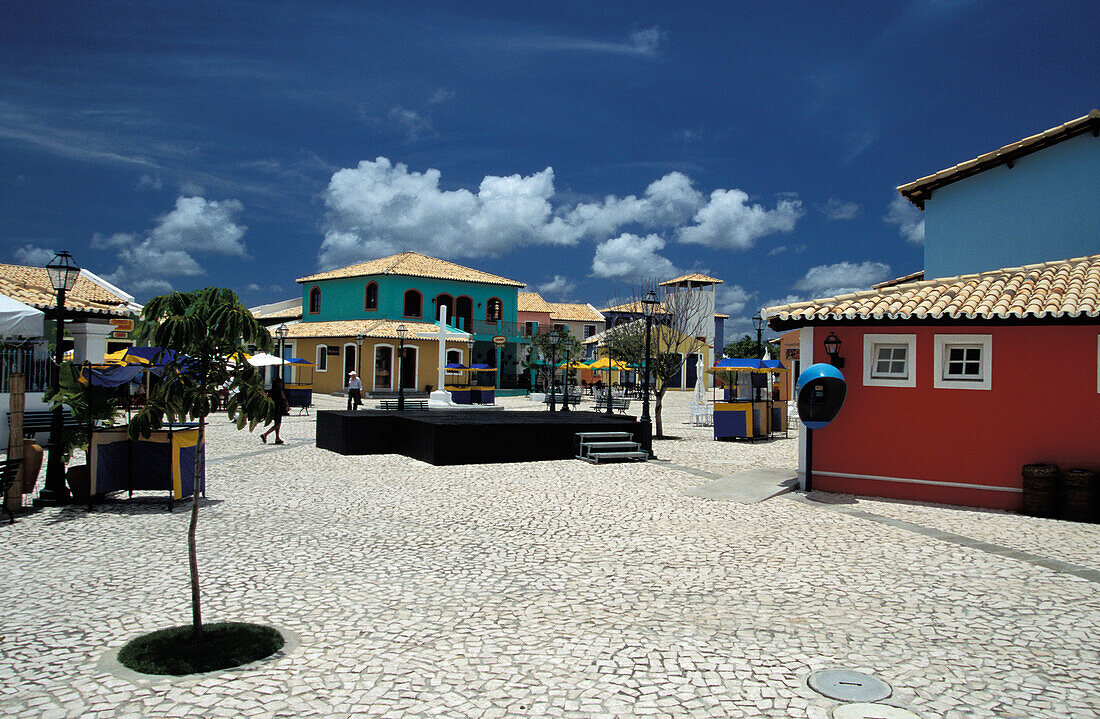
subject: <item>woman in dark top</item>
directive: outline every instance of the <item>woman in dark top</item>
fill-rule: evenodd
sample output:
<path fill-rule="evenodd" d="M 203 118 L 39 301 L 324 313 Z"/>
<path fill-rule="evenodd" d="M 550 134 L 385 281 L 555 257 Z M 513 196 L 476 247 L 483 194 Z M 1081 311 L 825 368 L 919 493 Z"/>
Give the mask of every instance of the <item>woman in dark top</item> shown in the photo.
<path fill-rule="evenodd" d="M 282 417 L 288 409 L 289 403 L 283 388 L 283 381 L 279 378 L 272 378 L 271 387 L 268 393 L 275 405 L 275 414 L 273 427 L 261 434 L 261 439 L 263 443 L 267 444 L 267 435 L 274 431 L 275 434 L 275 440 L 274 444 L 284 444 L 280 437 L 280 433 Z"/>

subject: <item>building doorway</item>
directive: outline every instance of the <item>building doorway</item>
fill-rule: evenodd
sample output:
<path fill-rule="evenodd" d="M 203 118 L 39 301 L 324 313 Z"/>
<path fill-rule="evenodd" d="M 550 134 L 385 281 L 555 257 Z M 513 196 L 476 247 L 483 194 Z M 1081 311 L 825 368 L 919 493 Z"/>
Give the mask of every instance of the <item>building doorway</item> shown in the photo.
<path fill-rule="evenodd" d="M 393 391 L 392 373 L 393 347 L 385 345 L 379 345 L 375 347 L 374 370 L 374 378 L 373 389 L 377 391 Z"/>
<path fill-rule="evenodd" d="M 358 375 L 357 363 L 357 349 L 355 344 L 346 344 L 344 347 L 344 369 L 343 386 L 347 387 L 350 372 L 356 371 Z"/>
<path fill-rule="evenodd" d="M 400 369 L 400 387 L 413 390 L 417 389 L 417 370 L 418 352 L 416 347 L 404 347 Z"/>

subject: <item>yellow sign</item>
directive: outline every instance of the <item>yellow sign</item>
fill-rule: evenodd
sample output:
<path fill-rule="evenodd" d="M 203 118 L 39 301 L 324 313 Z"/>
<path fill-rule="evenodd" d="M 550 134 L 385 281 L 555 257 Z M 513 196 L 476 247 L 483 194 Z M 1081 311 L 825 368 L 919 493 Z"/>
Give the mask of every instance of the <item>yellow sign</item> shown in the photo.
<path fill-rule="evenodd" d="M 507 337 L 500 335 L 493 337 L 493 344 L 498 347 L 503 347 L 507 342 Z"/>
<path fill-rule="evenodd" d="M 110 320 L 110 324 L 114 325 L 117 331 L 128 332 L 133 330 L 133 320 L 128 318 L 114 318 Z"/>

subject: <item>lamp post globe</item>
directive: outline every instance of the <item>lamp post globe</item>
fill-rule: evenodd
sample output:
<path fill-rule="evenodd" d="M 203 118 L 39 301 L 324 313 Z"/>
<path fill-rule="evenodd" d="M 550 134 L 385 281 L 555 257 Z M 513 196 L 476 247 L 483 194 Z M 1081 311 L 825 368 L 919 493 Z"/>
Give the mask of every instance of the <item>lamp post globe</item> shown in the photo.
<path fill-rule="evenodd" d="M 64 450 L 63 408 L 60 402 L 60 370 L 64 355 L 63 341 L 64 333 L 64 309 L 66 292 L 74 287 L 81 270 L 68 251 L 61 251 L 45 266 L 51 287 L 57 292 L 55 350 L 55 362 L 52 368 L 51 384 L 58 402 L 53 411 L 51 426 L 49 455 L 44 487 L 35 503 L 42 505 L 54 506 L 68 503 L 70 496 L 65 481 L 65 469 L 62 457 Z"/>
<path fill-rule="evenodd" d="M 408 334 L 408 329 L 405 325 L 401 324 L 396 329 L 399 339 L 399 346 L 397 376 L 398 390 L 399 394 L 398 401 L 398 410 L 403 412 L 404 408 L 403 366 L 404 358 L 404 345 L 405 339 Z"/>

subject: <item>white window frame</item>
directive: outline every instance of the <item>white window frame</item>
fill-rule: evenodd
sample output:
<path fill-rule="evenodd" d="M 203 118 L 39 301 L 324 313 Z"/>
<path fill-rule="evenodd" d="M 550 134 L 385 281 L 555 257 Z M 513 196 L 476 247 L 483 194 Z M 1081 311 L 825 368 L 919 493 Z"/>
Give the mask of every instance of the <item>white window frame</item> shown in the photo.
<path fill-rule="evenodd" d="M 912 388 L 916 386 L 916 334 L 877 334 L 869 333 L 863 335 L 863 386 L 895 387 Z M 875 347 L 882 344 L 901 345 L 907 345 L 907 364 L 908 376 L 904 378 L 883 378 L 873 377 L 873 372 L 876 359 Z"/>
<path fill-rule="evenodd" d="M 319 373 L 328 372 L 327 345 L 323 344 L 316 345 L 315 354 L 315 371 Z M 321 357 L 325 356 L 324 367 L 321 366 Z"/>
<path fill-rule="evenodd" d="M 934 339 L 933 373 L 933 386 L 938 389 L 992 390 L 991 376 L 992 356 L 992 334 L 935 334 Z M 981 351 L 981 379 L 975 380 L 948 380 L 943 378 L 948 355 L 947 348 L 956 345 L 977 345 Z"/>
<path fill-rule="evenodd" d="M 597 334 L 597 328 L 595 324 L 585 324 L 583 327 L 584 337 L 581 339 L 586 339 Z"/>
<path fill-rule="evenodd" d="M 348 347 L 352 348 L 354 356 L 354 368 L 358 375 L 361 365 L 360 348 L 356 342 L 347 342 L 342 346 L 342 350 L 340 356 L 340 370 L 343 374 L 342 379 L 342 387 L 346 388 L 349 382 L 348 375 L 344 370 L 345 358 Z"/>
<path fill-rule="evenodd" d="M 397 346 L 392 344 L 384 343 L 377 343 L 372 346 L 371 355 L 371 381 L 372 391 L 396 391 L 397 357 Z M 376 360 L 377 350 L 385 346 L 391 350 L 391 357 L 390 384 L 388 387 L 380 387 L 376 385 Z"/>

